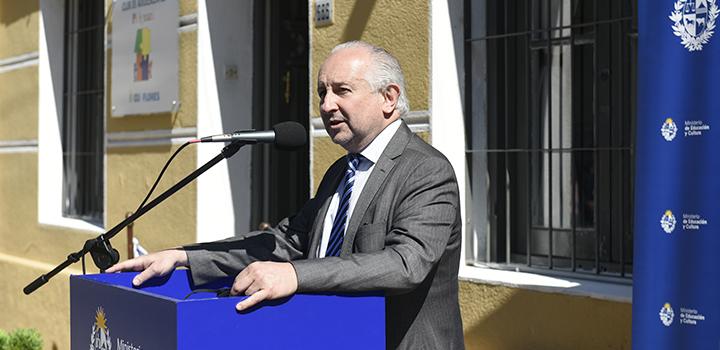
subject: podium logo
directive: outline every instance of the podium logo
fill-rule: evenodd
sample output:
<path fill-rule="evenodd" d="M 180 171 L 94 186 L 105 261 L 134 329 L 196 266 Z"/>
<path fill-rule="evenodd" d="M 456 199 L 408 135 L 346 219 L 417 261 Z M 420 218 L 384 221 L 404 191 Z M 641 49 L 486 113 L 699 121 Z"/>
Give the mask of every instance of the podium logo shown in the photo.
<path fill-rule="evenodd" d="M 664 326 L 668 327 L 672 324 L 674 317 L 674 312 L 670 304 L 666 302 L 659 312 L 659 316 L 661 321 Z"/>
<path fill-rule="evenodd" d="M 678 129 L 672 118 L 667 118 L 661 127 L 661 134 L 666 141 L 671 141 L 675 138 Z"/>
<path fill-rule="evenodd" d="M 107 325 L 107 319 L 103 308 L 99 307 L 96 312 L 95 321 L 92 327 L 92 331 L 90 341 L 90 350 L 112 350 L 112 344 L 110 336 L 110 331 Z"/>
<path fill-rule="evenodd" d="M 708 43 L 714 32 L 715 22 L 720 10 L 716 4 L 716 0 L 678 0 L 674 5 L 674 9 L 668 18 L 673 22 L 672 28 L 674 34 L 681 39 L 681 43 L 689 52 L 697 51 L 701 51 L 704 45 Z"/>
<path fill-rule="evenodd" d="M 677 222 L 675 217 L 671 211 L 670 210 L 666 210 L 660 221 L 661 226 L 664 231 L 665 232 L 669 234 L 673 232 L 675 228 Z"/>

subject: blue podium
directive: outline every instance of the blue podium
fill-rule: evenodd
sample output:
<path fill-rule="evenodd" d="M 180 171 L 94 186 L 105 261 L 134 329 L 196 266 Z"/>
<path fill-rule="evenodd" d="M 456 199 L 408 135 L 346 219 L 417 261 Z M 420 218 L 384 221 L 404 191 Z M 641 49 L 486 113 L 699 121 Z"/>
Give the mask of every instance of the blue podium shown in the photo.
<path fill-rule="evenodd" d="M 161 349 L 379 349 L 385 348 L 385 298 L 377 293 L 346 295 L 314 294 L 299 294 L 283 299 L 265 302 L 245 312 L 237 312 L 234 305 L 245 297 L 217 297 L 215 292 L 198 290 L 192 283 L 187 270 L 178 270 L 164 278 L 150 281 L 140 288 L 133 288 L 131 282 L 136 273 L 80 275 L 70 277 L 71 317 L 71 349 L 112 349 L 116 350 Z M 201 288 L 216 289 L 229 286 L 232 280 L 226 279 Z"/>

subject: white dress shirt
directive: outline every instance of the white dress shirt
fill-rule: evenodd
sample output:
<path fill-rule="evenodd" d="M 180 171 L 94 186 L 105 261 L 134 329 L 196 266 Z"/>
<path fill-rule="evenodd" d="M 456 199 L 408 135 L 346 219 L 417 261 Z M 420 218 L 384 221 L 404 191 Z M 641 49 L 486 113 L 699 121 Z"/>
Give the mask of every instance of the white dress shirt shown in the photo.
<path fill-rule="evenodd" d="M 345 226 L 346 229 L 354 210 L 355 205 L 375 165 L 388 144 L 399 128 L 402 120 L 398 119 L 389 125 L 360 153 L 364 158 L 357 168 L 355 173 L 354 182 L 349 204 L 347 219 Z M 340 192 L 344 184 L 342 180 L 332 198 L 325 217 L 321 243 L 318 249 L 317 256 L 324 259 L 334 220 L 337 213 L 340 197 Z"/>

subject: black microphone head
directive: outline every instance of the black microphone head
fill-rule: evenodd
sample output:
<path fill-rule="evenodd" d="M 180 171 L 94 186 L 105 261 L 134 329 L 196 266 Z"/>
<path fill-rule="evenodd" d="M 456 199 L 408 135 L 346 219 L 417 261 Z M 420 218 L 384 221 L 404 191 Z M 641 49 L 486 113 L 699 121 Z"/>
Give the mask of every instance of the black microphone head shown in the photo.
<path fill-rule="evenodd" d="M 275 133 L 275 139 L 274 143 L 279 149 L 288 150 L 292 150 L 304 146 L 307 142 L 308 135 L 304 126 L 297 122 L 289 121 L 279 123 L 273 126 L 273 129 Z"/>

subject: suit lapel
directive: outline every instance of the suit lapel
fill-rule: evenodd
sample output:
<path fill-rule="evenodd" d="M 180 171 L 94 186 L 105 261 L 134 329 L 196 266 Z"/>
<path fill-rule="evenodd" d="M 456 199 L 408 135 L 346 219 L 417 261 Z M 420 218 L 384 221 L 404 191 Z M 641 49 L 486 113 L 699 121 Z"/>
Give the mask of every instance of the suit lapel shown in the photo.
<path fill-rule="evenodd" d="M 402 154 L 406 147 L 412 135 L 412 133 L 403 121 L 400 127 L 386 147 L 379 159 L 366 183 L 354 208 L 347 227 L 343 243 L 341 254 L 343 256 L 351 254 L 356 232 L 366 211 L 390 172 L 395 165 L 395 158 Z"/>

